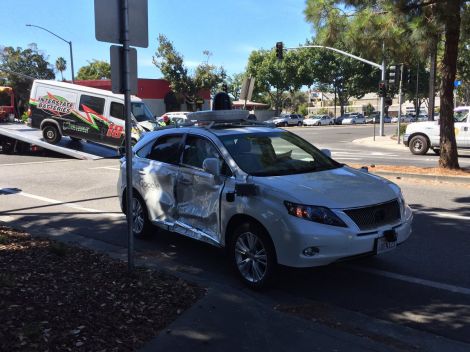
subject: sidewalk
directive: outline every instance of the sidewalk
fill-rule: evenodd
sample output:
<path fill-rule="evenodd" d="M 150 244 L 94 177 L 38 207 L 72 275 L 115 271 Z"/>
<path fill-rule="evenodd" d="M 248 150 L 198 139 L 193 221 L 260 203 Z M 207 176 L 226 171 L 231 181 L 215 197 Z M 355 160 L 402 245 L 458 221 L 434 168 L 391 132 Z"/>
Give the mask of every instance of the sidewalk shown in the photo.
<path fill-rule="evenodd" d="M 423 179 L 433 181 L 449 182 L 470 184 L 470 172 L 458 174 L 449 170 L 439 170 L 437 173 L 437 164 L 435 168 L 427 167 L 417 167 L 401 165 L 396 166 L 382 165 L 377 165 L 377 168 L 369 168 L 369 172 L 377 174 L 386 177 L 404 177 L 418 179 Z M 374 141 L 374 137 L 369 137 L 353 140 L 354 144 L 370 147 L 386 149 L 396 151 L 409 151 L 402 141 L 399 145 L 397 140 L 393 139 L 389 136 L 376 136 Z"/>
<path fill-rule="evenodd" d="M 208 288 L 207 294 L 142 348 L 139 352 L 167 351 L 222 352 L 241 351 L 294 351 L 298 352 L 317 351 L 342 351 L 346 352 L 375 351 L 393 352 L 402 351 L 421 351 L 438 352 L 445 351 L 462 352 L 470 350 L 470 345 L 444 338 L 433 334 L 378 319 L 331 305 L 323 315 L 316 315 L 314 320 L 309 320 L 275 309 L 279 298 L 272 298 L 269 292 L 256 292 L 246 289 L 210 281 L 202 276 L 163 265 L 159 260 L 136 252 L 136 264 L 165 272 Z M 45 234 L 42 230 L 32 228 L 27 231 L 34 235 L 42 235 L 57 240 L 72 243 L 122 260 L 126 259 L 127 249 L 66 231 L 62 234 L 56 233 Z M 316 305 L 316 302 L 309 301 L 295 302 L 291 296 L 285 296 L 280 301 L 288 301 L 288 305 Z M 9 225 L 22 227 L 14 222 Z"/>
<path fill-rule="evenodd" d="M 375 136 L 375 141 L 373 137 L 369 137 L 353 140 L 353 143 L 356 144 L 392 150 L 404 151 L 409 149 L 403 144 L 402 138 L 399 145 L 397 139 L 393 139 L 389 136 Z"/>

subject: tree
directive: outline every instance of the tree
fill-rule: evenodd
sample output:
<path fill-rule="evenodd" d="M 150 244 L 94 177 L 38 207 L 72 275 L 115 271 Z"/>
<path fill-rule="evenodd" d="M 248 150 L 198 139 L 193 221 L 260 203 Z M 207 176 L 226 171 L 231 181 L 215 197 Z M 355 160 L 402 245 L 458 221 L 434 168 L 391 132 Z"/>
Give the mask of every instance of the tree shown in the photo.
<path fill-rule="evenodd" d="M 414 48 L 425 39 L 419 35 L 412 36 L 419 29 L 429 33 L 433 32 L 431 26 L 444 28 L 444 53 L 440 63 L 439 72 L 441 80 L 440 91 L 441 100 L 440 119 L 440 127 L 441 149 L 439 163 L 440 167 L 453 169 L 459 168 L 455 138 L 453 116 L 453 87 L 456 71 L 458 47 L 460 32 L 461 12 L 465 5 L 465 0 L 314 0 L 307 0 L 307 6 L 305 12 L 307 19 L 311 21 L 320 38 L 334 44 L 338 38 L 346 42 L 354 49 L 372 58 L 386 54 L 388 59 L 397 62 L 411 63 L 417 52 Z M 428 15 L 430 5 L 436 8 L 432 10 L 432 21 L 422 19 Z M 355 10 L 353 17 L 345 13 L 344 8 Z M 384 54 L 380 49 L 383 44 L 387 50 Z M 420 26 L 412 27 L 415 22 L 420 20 Z"/>
<path fill-rule="evenodd" d="M 0 48 L 0 71 L 4 70 L 1 75 L 5 77 L 5 84 L 13 88 L 17 97 L 25 104 L 28 100 L 33 79 L 54 79 L 55 75 L 46 55 L 38 50 L 35 43 L 29 45 L 27 49 L 8 47 Z"/>
<path fill-rule="evenodd" d="M 193 110 L 194 103 L 199 97 L 199 92 L 203 89 L 211 90 L 214 94 L 214 89 L 223 82 L 226 77 L 225 69 L 209 64 L 209 59 L 212 54 L 206 50 L 202 53 L 207 56 L 206 61 L 198 65 L 193 74 L 190 73 L 184 64 L 183 56 L 177 52 L 172 43 L 164 35 L 160 34 L 157 40 L 159 44 L 153 57 L 153 63 L 161 72 L 166 80 L 169 81 L 171 89 L 175 92 L 182 94 L 185 98 L 187 104 L 188 110 Z"/>
<path fill-rule="evenodd" d="M 55 63 L 56 70 L 57 69 L 61 74 L 62 81 L 64 81 L 63 72 L 64 71 L 65 71 L 67 66 L 66 65 L 66 60 L 62 57 L 58 57 Z"/>
<path fill-rule="evenodd" d="M 248 60 L 247 70 L 247 74 L 255 79 L 255 83 L 254 96 L 259 96 L 260 94 L 267 93 L 278 114 L 283 104 L 283 95 L 286 91 L 292 93 L 298 90 L 304 85 L 310 84 L 311 80 L 307 65 L 302 61 L 303 53 L 292 51 L 286 53 L 283 60 L 279 61 L 274 50 L 258 50 L 251 53 Z"/>
<path fill-rule="evenodd" d="M 92 62 L 88 61 L 88 65 L 82 67 L 78 70 L 77 79 L 80 80 L 92 80 L 111 79 L 111 66 L 107 61 L 93 59 Z"/>
<path fill-rule="evenodd" d="M 238 74 L 233 74 L 232 76 L 227 78 L 226 82 L 228 90 L 228 94 L 232 96 L 233 100 L 239 100 L 242 85 L 244 80 L 246 76 L 244 73 L 236 73 Z"/>

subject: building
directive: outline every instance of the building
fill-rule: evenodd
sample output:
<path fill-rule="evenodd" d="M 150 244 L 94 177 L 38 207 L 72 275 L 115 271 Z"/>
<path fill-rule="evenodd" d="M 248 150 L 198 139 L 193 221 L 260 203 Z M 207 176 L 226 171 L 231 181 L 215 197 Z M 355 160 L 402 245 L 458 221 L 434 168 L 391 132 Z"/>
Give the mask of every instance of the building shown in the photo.
<path fill-rule="evenodd" d="M 332 116 L 335 116 L 334 93 L 311 92 L 310 97 L 310 105 L 308 108 L 308 114 L 313 115 L 321 113 L 327 113 Z M 345 106 L 345 112 L 349 113 L 354 112 L 358 112 L 363 113 L 363 108 L 369 104 L 373 106 L 376 111 L 380 111 L 380 97 L 375 93 L 369 93 L 359 99 L 352 97 L 349 101 L 349 105 Z M 392 99 L 392 104 L 389 108 L 389 116 L 398 116 L 399 104 L 398 98 L 397 96 Z M 413 102 L 407 101 L 403 101 L 402 106 L 402 115 L 409 113 L 414 113 L 415 108 Z M 420 113 L 427 114 L 427 103 L 421 103 Z M 435 101 L 435 107 L 437 111 L 440 106 L 440 100 L 439 96 L 436 96 Z M 340 107 L 338 103 L 336 106 L 336 116 L 339 116 L 340 112 Z"/>
<path fill-rule="evenodd" d="M 176 93 L 171 90 L 169 82 L 163 79 L 148 79 L 138 78 L 138 93 L 135 95 L 144 100 L 155 116 L 162 116 L 165 112 L 176 111 L 188 111 L 188 105 L 194 110 L 208 110 L 210 106 L 210 90 L 204 90 L 200 92 L 201 100 L 193 102 L 181 94 Z M 81 85 L 107 90 L 111 90 L 111 80 L 106 79 L 104 80 L 76 80 L 75 83 Z"/>

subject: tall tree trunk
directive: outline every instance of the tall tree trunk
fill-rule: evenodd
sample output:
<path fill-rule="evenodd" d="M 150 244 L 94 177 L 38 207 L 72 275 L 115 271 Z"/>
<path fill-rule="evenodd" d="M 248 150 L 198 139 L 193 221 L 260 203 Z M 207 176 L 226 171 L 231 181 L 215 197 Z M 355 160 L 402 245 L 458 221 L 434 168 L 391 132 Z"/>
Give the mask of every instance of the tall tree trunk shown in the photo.
<path fill-rule="evenodd" d="M 429 93 L 428 116 L 428 120 L 433 121 L 434 119 L 435 97 L 435 85 L 436 63 L 437 51 L 438 35 L 432 35 L 430 39 L 431 48 L 430 57 L 430 65 L 429 88 Z"/>
<path fill-rule="evenodd" d="M 461 23 L 460 10 L 461 0 L 448 0 L 445 13 L 443 14 L 445 23 L 445 42 L 444 55 L 440 69 L 442 80 L 440 94 L 441 105 L 440 114 L 440 153 L 439 166 L 443 168 L 454 169 L 459 169 L 458 157 L 455 136 L 453 114 L 454 105 L 453 96 L 454 84 L 456 72 L 459 38 L 460 36 L 460 21 Z"/>

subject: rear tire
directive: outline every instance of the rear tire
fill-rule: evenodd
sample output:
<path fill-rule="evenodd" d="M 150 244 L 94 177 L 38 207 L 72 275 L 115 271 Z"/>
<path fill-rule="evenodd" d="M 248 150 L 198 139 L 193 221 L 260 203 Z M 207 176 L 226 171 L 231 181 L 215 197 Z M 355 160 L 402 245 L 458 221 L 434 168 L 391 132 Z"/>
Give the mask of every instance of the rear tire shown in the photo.
<path fill-rule="evenodd" d="M 297 125 L 300 127 L 302 126 L 302 122 L 299 121 Z"/>
<path fill-rule="evenodd" d="M 276 276 L 277 270 L 277 261 L 274 246 L 269 236 L 266 232 L 260 225 L 250 222 L 246 222 L 239 225 L 234 231 L 229 243 L 229 253 L 232 266 L 244 284 L 253 289 L 260 289 L 265 288 L 272 284 Z"/>
<path fill-rule="evenodd" d="M 411 139 L 409 144 L 409 148 L 412 154 L 417 155 L 424 155 L 428 152 L 429 148 L 428 142 L 425 136 L 421 135 L 416 135 L 418 136 L 415 136 Z"/>
<path fill-rule="evenodd" d="M 54 125 L 46 125 L 43 129 L 43 137 L 45 141 L 51 144 L 56 144 L 60 141 L 61 137 L 61 135 L 59 129 Z"/>
<path fill-rule="evenodd" d="M 440 154 L 440 148 L 434 148 L 432 149 L 435 154 L 439 156 Z"/>

